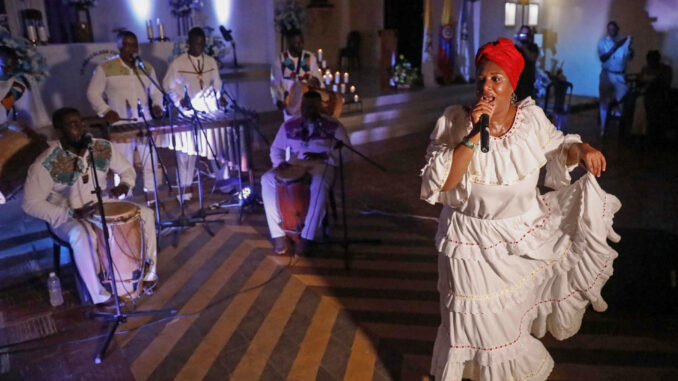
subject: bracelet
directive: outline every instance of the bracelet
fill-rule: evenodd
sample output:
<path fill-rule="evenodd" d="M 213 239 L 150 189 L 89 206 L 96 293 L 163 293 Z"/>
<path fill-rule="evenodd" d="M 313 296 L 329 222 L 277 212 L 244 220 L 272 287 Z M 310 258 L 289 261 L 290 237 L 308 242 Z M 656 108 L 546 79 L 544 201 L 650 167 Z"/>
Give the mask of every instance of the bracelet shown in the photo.
<path fill-rule="evenodd" d="M 463 140 L 463 144 L 474 151 L 478 149 L 479 148 L 479 144 L 476 144 L 472 142 L 467 138 L 464 138 Z"/>

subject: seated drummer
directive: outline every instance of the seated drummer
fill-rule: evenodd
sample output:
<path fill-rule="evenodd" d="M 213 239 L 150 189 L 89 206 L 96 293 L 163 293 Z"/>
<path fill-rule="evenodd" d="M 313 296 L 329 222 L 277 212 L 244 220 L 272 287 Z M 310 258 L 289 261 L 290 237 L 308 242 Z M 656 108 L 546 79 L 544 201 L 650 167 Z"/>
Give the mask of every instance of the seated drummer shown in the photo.
<path fill-rule="evenodd" d="M 337 149 L 333 149 L 339 140 L 345 143 L 350 142 L 346 131 L 339 121 L 321 114 L 322 110 L 321 97 L 317 92 L 309 91 L 303 95 L 300 116 L 284 122 L 271 145 L 270 154 L 274 169 L 269 171 L 262 176 L 262 193 L 267 220 L 276 254 L 286 254 L 290 248 L 290 243 L 281 227 L 281 217 L 278 210 L 277 203 L 275 171 L 291 165 L 306 166 L 312 177 L 310 188 L 310 201 L 300 241 L 296 246 L 294 251 L 296 255 L 304 256 L 308 254 L 317 229 L 325 215 L 325 206 L 327 193 L 333 182 L 335 167 L 339 165 Z"/>
<path fill-rule="evenodd" d="M 282 111 L 285 121 L 300 114 L 299 104 L 301 103 L 301 88 L 297 91 L 292 91 L 295 84 L 306 83 L 312 88 L 319 88 L 323 86 L 322 81 L 322 76 L 319 70 L 318 63 L 315 55 L 311 52 L 304 50 L 304 37 L 301 31 L 297 29 L 291 29 L 285 35 L 288 49 L 280 54 L 277 61 L 273 63 L 271 71 L 271 92 L 274 102 L 280 111 Z M 290 92 L 294 92 L 292 98 L 288 105 L 286 101 Z"/>
<path fill-rule="evenodd" d="M 98 264 L 97 239 L 92 227 L 86 220 L 98 207 L 96 195 L 92 193 L 95 186 L 91 174 L 89 154 L 85 137 L 87 127 L 77 109 L 70 108 L 62 108 L 53 113 L 52 122 L 59 140 L 49 141 L 49 148 L 36 159 L 29 169 L 24 188 L 23 210 L 29 215 L 47 222 L 54 233 L 60 238 L 69 243 L 73 250 L 75 263 L 94 303 L 112 303 L 111 295 L 100 283 L 97 273 Z M 107 174 L 110 169 L 121 177 L 119 185 L 104 191 L 105 195 L 115 198 L 128 193 L 135 180 L 135 171 L 129 161 L 117 151 L 109 141 L 101 139 L 93 139 L 94 158 L 99 184 L 105 187 Z M 154 213 L 149 209 L 140 205 L 143 223 L 149 267 L 143 281 L 156 282 L 158 278 L 156 274 L 156 247 Z"/>

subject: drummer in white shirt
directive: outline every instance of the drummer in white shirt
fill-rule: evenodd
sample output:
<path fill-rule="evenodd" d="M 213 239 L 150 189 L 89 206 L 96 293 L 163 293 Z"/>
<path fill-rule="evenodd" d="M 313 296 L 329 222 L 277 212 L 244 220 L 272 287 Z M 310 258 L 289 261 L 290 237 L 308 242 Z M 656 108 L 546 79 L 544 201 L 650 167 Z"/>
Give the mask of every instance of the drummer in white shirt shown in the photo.
<path fill-rule="evenodd" d="M 163 86 L 176 106 L 186 113 L 192 112 L 185 95 L 189 97 L 193 108 L 197 111 L 212 114 L 218 112 L 219 106 L 224 107 L 228 104 L 221 92 L 222 82 L 219 73 L 218 63 L 214 58 L 204 53 L 206 41 L 206 36 L 202 28 L 196 27 L 190 30 L 188 34 L 188 51 L 176 57 L 170 64 L 167 72 L 163 80 Z M 194 148 L 193 138 L 190 132 L 186 132 L 175 135 L 177 148 L 172 146 L 171 140 L 162 145 L 177 150 L 177 160 L 180 184 L 184 187 L 188 187 L 192 184 L 195 172 L 195 166 L 197 155 Z M 187 199 L 191 199 L 191 193 L 184 193 Z M 171 139 L 171 136 L 164 136 L 165 139 Z"/>
<path fill-rule="evenodd" d="M 99 116 L 104 118 L 107 122 L 115 125 L 129 123 L 135 120 L 140 123 L 142 119 L 138 113 L 138 102 L 140 101 L 146 119 L 159 118 L 163 115 L 163 95 L 146 76 L 140 67 L 157 83 L 155 69 L 146 61 L 137 59 L 139 49 L 138 40 L 135 34 L 129 31 L 122 31 L 118 36 L 117 41 L 119 54 L 98 65 L 87 89 L 87 97 L 92 107 Z M 143 185 L 148 200 L 152 200 L 154 191 L 153 172 L 149 149 L 145 138 L 136 138 L 129 142 L 113 144 L 130 163 L 134 162 L 134 149 L 138 151 L 143 170 Z M 152 106 L 149 108 L 149 97 Z"/>
<path fill-rule="evenodd" d="M 94 303 L 98 304 L 112 301 L 111 294 L 102 285 L 98 276 L 98 243 L 92 225 L 86 221 L 98 206 L 96 197 L 93 193 L 94 183 L 85 135 L 87 131 L 87 127 L 78 111 L 72 108 L 61 108 L 53 114 L 52 121 L 59 140 L 49 142 L 49 147 L 34 162 L 29 169 L 24 188 L 24 197 L 22 207 L 25 213 L 48 223 L 53 232 L 72 247 L 76 266 Z M 109 141 L 102 139 L 93 139 L 94 163 L 99 183 L 104 185 L 109 170 L 119 175 L 121 180 L 118 185 L 105 191 L 108 196 L 115 198 L 128 193 L 135 179 L 135 170 L 129 162 Z M 154 214 L 149 208 L 140 206 L 148 268 L 143 281 L 153 282 L 157 281 L 156 268 L 156 244 Z M 119 296 L 126 290 L 118 290 Z"/>

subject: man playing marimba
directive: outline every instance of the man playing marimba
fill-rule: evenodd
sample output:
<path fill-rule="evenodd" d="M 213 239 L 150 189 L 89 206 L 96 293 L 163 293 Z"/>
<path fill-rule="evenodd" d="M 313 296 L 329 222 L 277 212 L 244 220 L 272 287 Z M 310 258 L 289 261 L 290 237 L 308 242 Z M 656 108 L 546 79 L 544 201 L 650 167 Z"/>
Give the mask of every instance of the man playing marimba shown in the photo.
<path fill-rule="evenodd" d="M 303 166 L 311 176 L 308 209 L 301 232 L 301 238 L 295 247 L 295 255 L 307 255 L 317 229 L 325 215 L 325 205 L 327 193 L 333 182 L 334 174 L 334 167 L 338 166 L 338 150 L 334 149 L 338 141 L 349 142 L 346 131 L 339 121 L 322 115 L 321 95 L 316 92 L 310 91 L 303 95 L 301 110 L 302 115 L 284 122 L 271 145 L 270 156 L 274 169 L 264 174 L 261 179 L 263 200 L 269 228 L 273 239 L 274 251 L 278 254 L 286 254 L 289 249 L 289 242 L 281 226 L 282 218 L 278 209 L 279 200 L 276 192 L 277 180 L 277 173 L 291 166 Z"/>
<path fill-rule="evenodd" d="M 294 29 L 286 33 L 287 44 L 289 49 L 279 54 L 279 60 L 272 65 L 271 82 L 271 92 L 274 102 L 280 111 L 282 111 L 286 121 L 291 118 L 299 115 L 302 91 L 301 87 L 297 86 L 293 89 L 294 84 L 306 83 L 313 88 L 318 88 L 322 87 L 321 75 L 315 55 L 308 51 L 304 50 L 304 37 L 300 30 Z M 291 91 L 292 93 L 288 103 L 287 100 Z"/>
<path fill-rule="evenodd" d="M 227 102 L 221 95 L 221 86 L 222 82 L 219 73 L 218 65 L 215 59 L 204 54 L 206 37 L 204 31 L 198 27 L 190 29 L 188 36 L 188 50 L 185 54 L 181 54 L 172 61 L 163 80 L 163 86 L 176 106 L 180 108 L 185 113 L 190 113 L 191 106 L 186 102 L 191 101 L 194 109 L 199 112 L 204 112 L 213 114 L 218 112 L 218 102 L 225 106 Z M 179 151 L 177 157 L 180 182 L 184 187 L 190 186 L 193 181 L 197 153 L 194 149 L 194 145 L 191 131 L 175 135 L 177 147 L 171 145 L 171 136 L 163 136 L 170 141 L 162 145 Z M 186 193 L 187 200 L 191 198 L 191 193 Z M 186 99 L 186 94 L 191 99 Z"/>
<path fill-rule="evenodd" d="M 49 147 L 34 162 L 29 169 L 24 188 L 23 210 L 29 215 L 47 222 L 54 233 L 63 240 L 69 243 L 73 250 L 75 262 L 94 304 L 105 303 L 111 299 L 111 294 L 102 285 L 98 277 L 99 257 L 98 250 L 105 250 L 98 245 L 97 238 L 92 225 L 86 220 L 98 209 L 97 198 L 92 192 L 95 188 L 91 170 L 87 139 L 85 137 L 87 127 L 78 111 L 72 108 L 61 108 L 53 114 L 52 122 L 58 136 L 58 140 L 49 142 Z M 128 193 L 135 180 L 135 172 L 129 161 L 119 153 L 111 142 L 101 139 L 93 139 L 94 164 L 99 184 L 105 187 L 107 174 L 110 169 L 121 177 L 120 183 L 106 192 L 114 198 Z M 142 222 L 145 248 L 148 267 L 143 280 L 150 282 L 157 281 L 156 268 L 156 248 L 154 214 L 149 208 L 139 206 Z M 126 291 L 118 289 L 119 295 Z"/>
<path fill-rule="evenodd" d="M 152 102 L 152 116 L 158 118 L 162 116 L 162 94 L 151 82 L 141 70 L 145 70 L 153 80 L 157 82 L 155 71 L 149 63 L 138 58 L 139 45 L 136 35 L 128 31 L 123 31 L 118 35 L 117 44 L 120 53 L 101 64 L 96 68 L 87 90 L 87 97 L 96 113 L 112 124 L 124 124 L 134 120 L 142 121 L 138 111 L 138 104 L 139 100 L 146 118 L 150 119 L 151 115 L 148 102 L 149 94 Z M 133 164 L 134 150 L 138 151 L 143 170 L 143 184 L 148 200 L 154 198 L 148 192 L 154 192 L 153 171 L 150 156 L 150 151 L 144 138 L 134 138 L 130 143 L 112 143 L 129 162 Z"/>

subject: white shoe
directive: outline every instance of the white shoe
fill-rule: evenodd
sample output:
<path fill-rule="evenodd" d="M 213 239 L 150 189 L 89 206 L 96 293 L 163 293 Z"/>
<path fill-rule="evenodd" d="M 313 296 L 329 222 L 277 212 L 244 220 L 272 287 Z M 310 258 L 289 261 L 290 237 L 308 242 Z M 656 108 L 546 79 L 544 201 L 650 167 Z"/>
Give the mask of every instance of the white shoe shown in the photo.
<path fill-rule="evenodd" d="M 192 193 L 190 192 L 188 192 L 183 194 L 184 199 L 184 203 L 185 202 L 192 200 Z M 177 201 L 180 201 L 180 195 L 176 195 Z"/>

